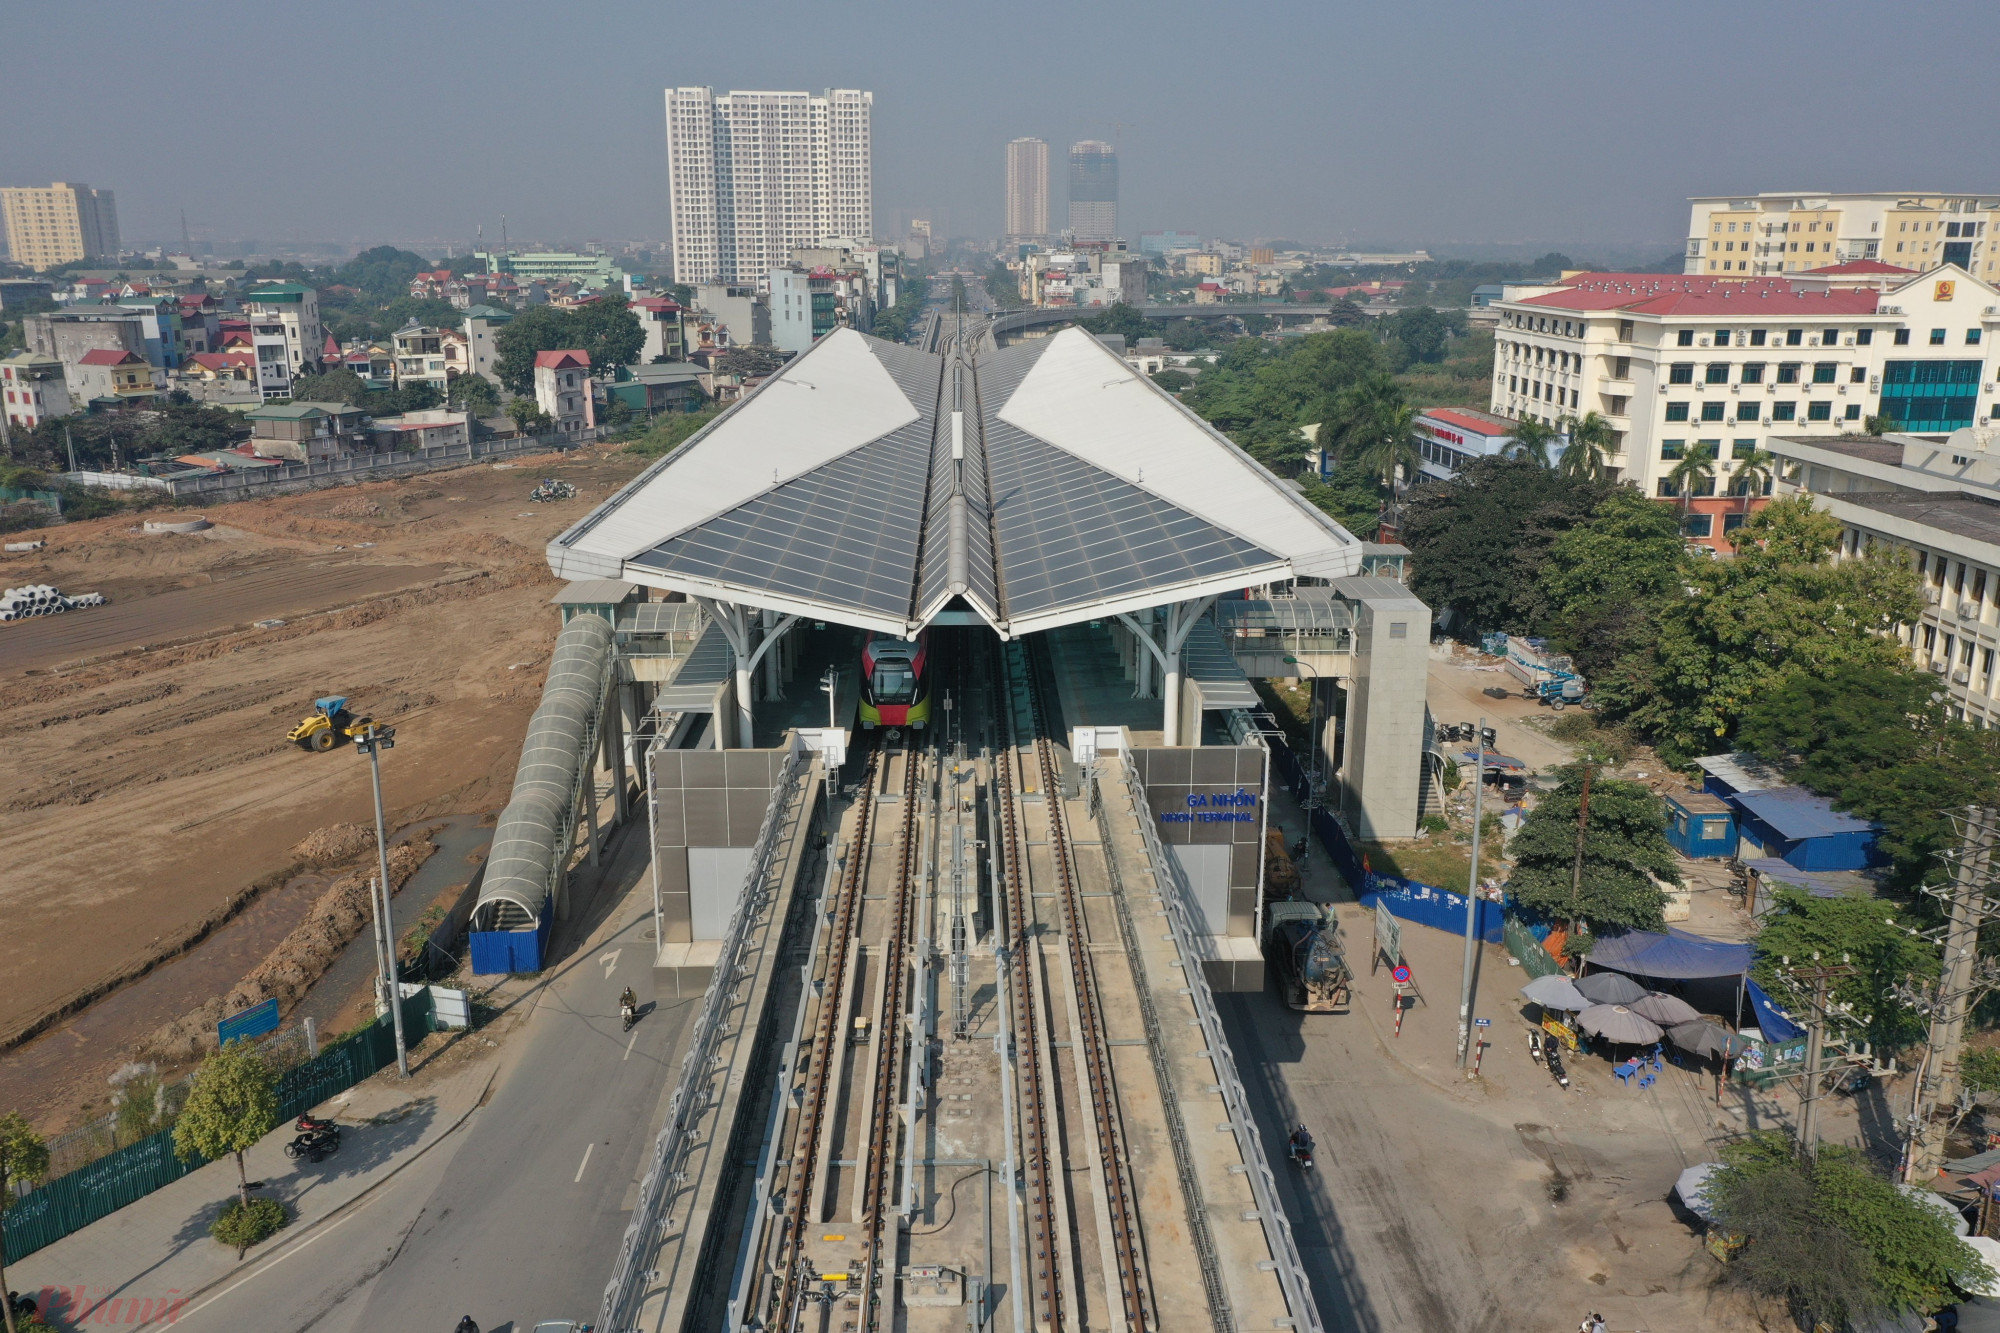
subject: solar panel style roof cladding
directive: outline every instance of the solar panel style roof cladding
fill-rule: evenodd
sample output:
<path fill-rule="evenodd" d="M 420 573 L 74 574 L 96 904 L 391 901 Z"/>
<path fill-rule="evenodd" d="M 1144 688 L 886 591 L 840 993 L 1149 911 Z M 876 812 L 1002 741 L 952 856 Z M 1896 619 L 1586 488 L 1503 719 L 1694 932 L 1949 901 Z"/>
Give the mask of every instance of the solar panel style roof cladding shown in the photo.
<path fill-rule="evenodd" d="M 549 564 L 563 578 L 612 578 L 894 633 L 910 633 L 950 606 L 962 604 L 1008 635 L 1303 575 L 1342 577 L 1358 569 L 1363 545 L 1090 336 L 1078 330 L 977 356 L 940 356 L 839 329 L 550 544 Z"/>

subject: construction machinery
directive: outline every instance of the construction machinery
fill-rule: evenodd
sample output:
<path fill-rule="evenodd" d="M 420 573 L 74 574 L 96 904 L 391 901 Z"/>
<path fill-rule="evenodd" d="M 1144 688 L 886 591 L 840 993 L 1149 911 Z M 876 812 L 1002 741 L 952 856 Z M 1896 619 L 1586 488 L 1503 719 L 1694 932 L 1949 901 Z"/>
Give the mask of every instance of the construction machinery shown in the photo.
<path fill-rule="evenodd" d="M 1350 1009 L 1352 977 L 1339 946 L 1338 924 L 1330 907 L 1298 900 L 1283 900 L 1266 903 L 1268 930 L 1265 953 L 1278 970 L 1280 989 L 1289 1008 L 1308 1012 L 1347 1013 Z"/>
<path fill-rule="evenodd" d="M 343 740 L 355 740 L 364 737 L 373 720 L 366 717 L 356 717 L 348 710 L 346 696 L 326 696 L 314 700 L 314 712 L 302 720 L 288 735 L 288 739 L 304 748 L 319 752 L 331 750 Z"/>

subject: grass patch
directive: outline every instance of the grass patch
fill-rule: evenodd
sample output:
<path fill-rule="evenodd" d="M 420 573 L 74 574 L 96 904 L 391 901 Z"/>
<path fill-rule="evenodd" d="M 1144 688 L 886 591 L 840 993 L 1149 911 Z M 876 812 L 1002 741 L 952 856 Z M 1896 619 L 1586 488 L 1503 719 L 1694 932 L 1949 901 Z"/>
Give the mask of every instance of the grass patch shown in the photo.
<path fill-rule="evenodd" d="M 1391 844 L 1365 841 L 1357 843 L 1357 851 L 1366 857 L 1369 868 L 1376 874 L 1393 876 L 1462 893 L 1471 869 L 1470 847 L 1448 834 L 1427 832 L 1415 839 Z M 1494 859 L 1482 847 L 1482 864 L 1490 869 Z"/>
<path fill-rule="evenodd" d="M 283 1204 L 273 1198 L 252 1199 L 246 1206 L 240 1199 L 232 1199 L 210 1228 L 210 1234 L 221 1243 L 236 1249 L 240 1260 L 249 1247 L 275 1234 L 289 1222 L 290 1218 Z"/>

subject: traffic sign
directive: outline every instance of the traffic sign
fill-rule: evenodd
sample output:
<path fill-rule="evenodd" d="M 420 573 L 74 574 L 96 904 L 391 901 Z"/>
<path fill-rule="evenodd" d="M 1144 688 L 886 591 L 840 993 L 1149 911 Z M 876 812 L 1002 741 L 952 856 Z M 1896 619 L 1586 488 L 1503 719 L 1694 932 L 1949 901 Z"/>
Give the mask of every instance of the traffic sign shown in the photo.
<path fill-rule="evenodd" d="M 1482 1017 L 1474 1019 L 1474 1026 L 1483 1028 L 1491 1026 L 1491 1019 Z"/>
<path fill-rule="evenodd" d="M 1411 970 L 1407 964 L 1398 964 L 1392 970 L 1392 978 L 1398 983 L 1406 983 L 1410 981 L 1412 975 Z"/>
<path fill-rule="evenodd" d="M 279 1005 L 277 999 L 271 998 L 218 1022 L 219 1045 L 225 1045 L 234 1040 L 254 1038 L 276 1030 L 280 1024 Z"/>

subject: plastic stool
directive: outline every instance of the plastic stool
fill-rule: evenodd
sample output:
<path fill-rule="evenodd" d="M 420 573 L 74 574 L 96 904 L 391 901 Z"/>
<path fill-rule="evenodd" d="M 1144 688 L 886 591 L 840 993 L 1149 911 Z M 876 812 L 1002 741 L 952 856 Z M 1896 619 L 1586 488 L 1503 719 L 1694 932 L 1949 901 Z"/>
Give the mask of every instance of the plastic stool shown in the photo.
<path fill-rule="evenodd" d="M 1640 1077 L 1639 1086 L 1642 1090 L 1651 1086 L 1656 1080 L 1656 1074 L 1649 1072 Z"/>

